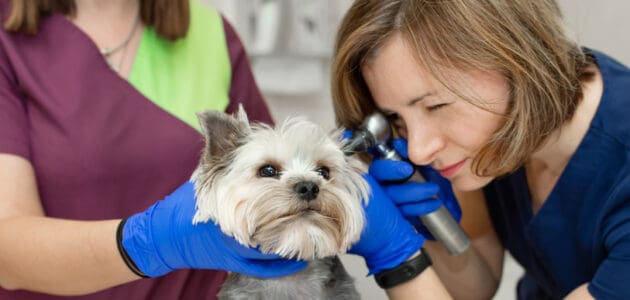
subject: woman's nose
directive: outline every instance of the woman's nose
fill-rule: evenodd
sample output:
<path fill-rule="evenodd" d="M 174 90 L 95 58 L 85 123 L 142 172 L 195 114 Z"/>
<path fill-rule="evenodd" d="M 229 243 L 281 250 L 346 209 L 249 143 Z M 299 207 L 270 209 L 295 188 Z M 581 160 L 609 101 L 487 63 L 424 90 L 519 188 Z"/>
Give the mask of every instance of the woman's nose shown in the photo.
<path fill-rule="evenodd" d="M 412 128 L 408 129 L 408 152 L 409 158 L 415 165 L 429 165 L 435 160 L 438 153 L 445 147 L 445 143 L 444 139 L 439 132 L 427 126 L 415 126 L 419 128 Z"/>

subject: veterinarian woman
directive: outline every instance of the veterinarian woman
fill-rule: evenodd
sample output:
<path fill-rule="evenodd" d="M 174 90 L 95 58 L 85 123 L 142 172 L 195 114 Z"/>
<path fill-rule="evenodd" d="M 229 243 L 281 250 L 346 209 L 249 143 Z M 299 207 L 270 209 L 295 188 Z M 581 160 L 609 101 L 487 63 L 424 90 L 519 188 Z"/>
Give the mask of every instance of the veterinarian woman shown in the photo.
<path fill-rule="evenodd" d="M 460 257 L 450 257 L 436 242 L 425 242 L 424 247 L 432 258 L 433 265 L 417 276 L 398 285 L 390 285 L 389 293 L 419 300 L 425 291 L 445 288 L 454 298 L 487 299 L 493 296 L 501 279 L 504 250 L 508 250 L 526 271 L 518 286 L 518 299 L 630 299 L 630 121 L 630 70 L 604 53 L 578 46 L 565 35 L 557 2 L 550 0 L 444 1 L 402 0 L 357 0 L 346 15 L 338 34 L 332 83 L 335 109 L 339 125 L 355 129 L 369 113 L 379 110 L 386 114 L 402 138 L 394 143 L 398 151 L 416 165 L 429 166 L 438 172 L 424 168 L 426 175 L 434 184 L 392 183 L 410 175 L 412 168 L 407 164 L 375 159 L 369 170 L 390 197 L 410 220 L 414 220 L 435 201 L 431 196 L 439 185 L 441 194 L 449 195 L 449 182 L 457 193 L 462 215 L 461 224 L 471 237 L 472 247 Z M 443 201 L 456 212 L 457 207 L 445 197 Z M 435 285 L 435 273 L 442 283 Z"/>
<path fill-rule="evenodd" d="M 211 223 L 191 225 L 195 209 L 194 190 L 188 180 L 198 163 L 203 143 L 195 112 L 210 109 L 232 112 L 242 103 L 252 121 L 272 122 L 271 116 L 255 84 L 244 49 L 231 26 L 215 11 L 195 1 L 181 0 L 84 0 L 78 1 L 0 0 L 0 12 L 4 26 L 0 33 L 0 299 L 56 299 L 60 296 L 80 295 L 85 299 L 214 299 L 227 270 L 262 277 L 274 277 L 292 274 L 307 266 L 304 262 L 279 259 L 239 245 Z M 351 251 L 364 257 L 373 270 L 382 270 L 399 264 L 419 249 L 424 239 L 386 197 L 377 197 L 367 208 L 367 220 L 375 222 Z"/>
<path fill-rule="evenodd" d="M 193 213 L 194 199 L 191 184 L 185 184 L 196 166 L 203 143 L 197 128 L 196 111 L 211 109 L 232 112 L 242 103 L 252 119 L 271 123 L 271 116 L 255 84 L 244 49 L 233 29 L 217 12 L 195 1 L 182 0 L 128 1 L 77 1 L 1 0 L 0 7 L 4 28 L 0 33 L 0 290 L 0 299 L 57 299 L 54 295 L 84 295 L 84 299 L 213 299 L 225 276 L 223 271 L 169 271 L 182 268 L 233 270 L 265 276 L 285 275 L 303 267 L 303 263 L 271 260 L 255 251 L 233 245 L 212 226 L 177 229 L 175 214 Z M 126 254 L 138 260 L 122 259 L 116 243 L 116 231 L 121 219 L 145 211 L 123 224 Z M 133 240 L 144 240 L 160 248 L 160 252 L 144 249 Z M 140 280 L 125 264 L 150 276 L 160 278 Z M 170 193 L 167 201 L 147 209 Z M 158 229 L 158 224 L 169 226 L 170 230 Z M 190 220 L 182 220 L 181 224 L 191 224 Z"/>
<path fill-rule="evenodd" d="M 192 0 L 84 0 L 80 1 L 0 0 L 0 14 L 4 25 L 0 36 L 0 299 L 56 299 L 60 296 L 79 295 L 87 299 L 214 299 L 225 277 L 225 270 L 263 277 L 275 277 L 291 274 L 305 268 L 306 262 L 286 260 L 238 245 L 233 239 L 222 234 L 212 222 L 192 226 L 195 204 L 193 186 L 188 180 L 199 161 L 203 141 L 194 112 L 210 109 L 233 112 L 241 103 L 253 121 L 271 122 L 271 116 L 255 84 L 245 52 L 234 31 L 217 12 Z M 377 271 L 396 266 L 419 249 L 424 240 L 387 197 L 381 196 L 370 201 L 366 209 L 368 224 L 361 241 L 353 245 L 352 252 L 363 256 L 372 270 Z M 383 195 L 384 191 L 374 188 L 374 195 Z"/>

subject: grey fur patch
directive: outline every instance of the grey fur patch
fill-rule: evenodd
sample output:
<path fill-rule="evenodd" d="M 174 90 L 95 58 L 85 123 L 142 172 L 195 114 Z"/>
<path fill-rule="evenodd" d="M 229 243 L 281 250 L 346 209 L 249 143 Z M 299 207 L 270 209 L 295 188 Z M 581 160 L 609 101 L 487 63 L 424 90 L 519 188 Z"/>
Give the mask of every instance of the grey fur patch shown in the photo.
<path fill-rule="evenodd" d="M 354 285 L 354 281 L 344 268 L 339 258 L 335 256 L 311 261 L 306 269 L 298 273 L 283 278 L 259 278 L 237 273 L 230 273 L 218 296 L 221 300 L 248 300 L 255 299 L 266 300 L 270 299 L 277 300 L 301 299 L 318 300 L 359 300 L 360 296 Z"/>

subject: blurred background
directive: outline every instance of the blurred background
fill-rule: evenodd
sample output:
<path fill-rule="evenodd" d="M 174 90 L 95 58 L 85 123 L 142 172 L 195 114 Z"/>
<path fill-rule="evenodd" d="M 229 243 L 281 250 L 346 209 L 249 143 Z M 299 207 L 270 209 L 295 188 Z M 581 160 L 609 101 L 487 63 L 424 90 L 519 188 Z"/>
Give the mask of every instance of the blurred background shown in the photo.
<path fill-rule="evenodd" d="M 352 1 L 348 0 L 204 0 L 218 9 L 233 24 L 247 48 L 257 81 L 268 103 L 276 121 L 280 122 L 288 116 L 302 115 L 330 130 L 334 127 L 334 119 L 329 88 L 330 59 L 332 52 L 336 27 Z M 579 44 L 603 51 L 630 66 L 630 39 L 627 34 L 630 23 L 627 13 L 630 9 L 630 1 L 624 0 L 558 0 L 563 12 L 567 30 Z M 384 292 L 376 286 L 372 277 L 366 277 L 367 270 L 361 258 L 348 255 L 341 257 L 347 269 L 355 279 L 363 300 L 387 299 Z M 508 256 L 504 264 L 503 281 L 494 299 L 515 299 L 515 284 L 524 271 Z"/>

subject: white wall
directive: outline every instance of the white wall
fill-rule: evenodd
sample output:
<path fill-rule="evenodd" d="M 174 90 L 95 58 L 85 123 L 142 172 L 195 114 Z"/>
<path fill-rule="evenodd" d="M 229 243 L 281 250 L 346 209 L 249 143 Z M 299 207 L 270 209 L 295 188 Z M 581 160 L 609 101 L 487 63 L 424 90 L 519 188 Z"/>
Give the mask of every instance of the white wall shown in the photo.
<path fill-rule="evenodd" d="M 253 62 L 256 67 L 256 76 L 267 99 L 275 119 L 279 121 L 290 115 L 305 115 L 328 129 L 334 127 L 334 118 L 328 86 L 329 61 L 325 55 L 316 58 L 306 55 L 302 60 L 308 62 L 300 64 L 300 58 L 291 52 L 292 61 L 282 60 L 282 55 L 254 55 Z M 582 0 L 558 0 L 563 10 L 568 29 L 580 44 L 603 51 L 630 66 L 630 38 L 627 32 L 630 27 L 630 19 L 627 15 L 630 10 L 630 0 L 602 0 L 598 1 Z M 367 271 L 361 258 L 353 256 L 343 256 L 342 260 L 356 280 L 363 299 L 369 300 L 386 299 L 384 292 L 375 285 L 371 277 L 366 277 Z M 205 0 L 213 3 L 231 19 L 246 40 L 251 29 L 247 25 L 247 18 L 243 18 L 244 7 L 250 7 L 255 0 Z M 494 299 L 515 299 L 515 283 L 524 271 L 508 256 L 504 268 L 504 278 Z M 325 2 L 325 12 L 333 18 L 330 24 L 335 25 L 333 14 L 340 15 L 350 2 L 349 0 L 281 0 L 279 1 Z M 331 30 L 327 39 L 333 39 Z"/>
<path fill-rule="evenodd" d="M 625 64 L 630 66 L 630 35 L 628 31 L 630 28 L 630 18 L 627 16 L 630 11 L 630 1 L 626 0 L 601 0 L 597 1 L 585 0 L 559 0 L 569 32 L 572 32 L 575 39 L 582 45 L 603 51 L 619 60 Z"/>

